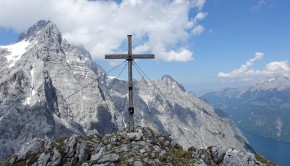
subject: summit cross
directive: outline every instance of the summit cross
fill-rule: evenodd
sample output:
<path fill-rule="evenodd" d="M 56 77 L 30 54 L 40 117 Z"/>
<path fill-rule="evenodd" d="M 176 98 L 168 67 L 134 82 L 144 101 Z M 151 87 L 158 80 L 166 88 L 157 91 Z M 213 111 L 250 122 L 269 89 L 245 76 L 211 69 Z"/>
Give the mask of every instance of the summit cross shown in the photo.
<path fill-rule="evenodd" d="M 128 39 L 128 54 L 107 54 L 105 55 L 105 59 L 126 59 L 128 62 L 128 88 L 129 94 L 128 92 L 129 99 L 128 104 L 129 122 L 129 131 L 133 132 L 134 130 L 134 121 L 133 117 L 134 113 L 133 98 L 133 87 L 132 68 L 132 63 L 134 59 L 152 59 L 154 58 L 154 54 L 132 54 L 132 35 L 127 35 Z"/>

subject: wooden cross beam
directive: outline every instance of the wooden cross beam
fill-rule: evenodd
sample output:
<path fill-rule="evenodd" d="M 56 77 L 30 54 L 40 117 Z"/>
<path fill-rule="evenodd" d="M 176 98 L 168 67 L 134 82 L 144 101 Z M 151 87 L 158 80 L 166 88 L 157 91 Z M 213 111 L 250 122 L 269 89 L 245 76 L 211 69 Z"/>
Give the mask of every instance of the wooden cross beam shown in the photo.
<path fill-rule="evenodd" d="M 128 104 L 129 122 L 129 129 L 131 132 L 134 131 L 134 123 L 133 116 L 134 112 L 133 101 L 133 87 L 132 68 L 132 61 L 135 59 L 145 59 L 154 58 L 154 54 L 132 54 L 132 35 L 127 35 L 128 39 L 128 54 L 107 54 L 105 55 L 105 59 L 126 59 L 128 62 L 128 86 L 129 94 L 128 92 L 129 98 Z"/>

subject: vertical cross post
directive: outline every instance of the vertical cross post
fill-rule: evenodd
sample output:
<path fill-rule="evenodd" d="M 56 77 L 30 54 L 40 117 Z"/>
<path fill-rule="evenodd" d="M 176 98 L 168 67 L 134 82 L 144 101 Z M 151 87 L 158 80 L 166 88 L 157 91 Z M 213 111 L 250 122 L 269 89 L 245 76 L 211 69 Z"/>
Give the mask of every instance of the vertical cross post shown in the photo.
<path fill-rule="evenodd" d="M 134 113 L 133 100 L 133 88 L 132 67 L 132 60 L 133 62 L 132 55 L 132 35 L 128 35 L 128 60 L 127 58 L 128 64 L 128 96 L 129 100 L 128 103 L 129 121 L 129 130 L 132 132 L 134 129 L 134 122 L 133 117 Z"/>
<path fill-rule="evenodd" d="M 129 131 L 133 132 L 134 130 L 134 121 L 133 117 L 134 113 L 133 98 L 133 83 L 132 68 L 133 60 L 136 59 L 145 59 L 154 58 L 154 54 L 132 54 L 132 35 L 128 35 L 128 54 L 107 54 L 105 55 L 105 59 L 126 59 L 128 62 L 128 104 L 129 122 Z"/>

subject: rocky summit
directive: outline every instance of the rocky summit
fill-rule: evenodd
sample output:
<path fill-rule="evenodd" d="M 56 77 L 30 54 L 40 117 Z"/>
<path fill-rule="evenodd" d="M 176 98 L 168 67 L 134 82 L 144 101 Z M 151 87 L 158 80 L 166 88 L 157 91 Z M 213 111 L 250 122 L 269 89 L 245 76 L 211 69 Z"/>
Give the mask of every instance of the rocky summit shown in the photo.
<path fill-rule="evenodd" d="M 55 139 L 77 135 L 82 136 L 95 133 L 101 136 L 127 128 L 128 116 L 128 99 L 127 82 L 107 75 L 103 69 L 93 61 L 90 54 L 84 47 L 71 44 L 64 39 L 59 29 L 53 22 L 41 20 L 21 34 L 17 43 L 6 46 L 0 46 L 0 125 L 0 161 L 12 154 L 18 152 L 22 146 L 36 138 L 42 139 L 46 138 Z M 205 148 L 213 146 L 231 147 L 241 151 L 247 151 L 249 147 L 246 140 L 231 120 L 224 116 L 220 116 L 212 106 L 199 98 L 186 91 L 179 83 L 169 76 L 156 80 L 134 80 L 133 87 L 134 91 L 133 98 L 135 109 L 134 120 L 136 126 L 149 127 L 158 132 L 169 135 L 186 149 L 192 146 L 199 148 Z M 45 152 L 41 158 L 49 157 Z"/>
<path fill-rule="evenodd" d="M 83 136 L 77 136 L 75 135 L 53 141 L 47 138 L 43 139 L 36 138 L 24 145 L 19 153 L 16 154 L 1 163 L 0 165 L 20 165 L 45 166 L 72 165 L 87 166 L 92 165 L 96 166 L 131 165 L 137 166 L 150 165 L 178 165 L 182 166 L 189 165 L 195 166 L 216 165 L 225 166 L 229 165 L 242 166 L 254 166 L 271 165 L 269 162 L 263 163 L 257 160 L 254 154 L 248 152 L 244 152 L 231 148 L 227 148 L 216 146 L 211 146 L 206 149 L 202 149 L 191 147 L 186 151 L 174 140 L 168 136 L 157 133 L 148 128 L 138 127 L 135 132 L 119 131 L 115 133 L 108 134 L 103 137 L 97 135 Z"/>

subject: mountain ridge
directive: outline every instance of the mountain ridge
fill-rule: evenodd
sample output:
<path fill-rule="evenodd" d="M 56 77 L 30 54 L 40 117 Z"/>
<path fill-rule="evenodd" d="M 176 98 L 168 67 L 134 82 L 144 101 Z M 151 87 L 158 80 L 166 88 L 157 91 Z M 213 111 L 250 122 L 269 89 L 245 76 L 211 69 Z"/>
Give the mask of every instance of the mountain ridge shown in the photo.
<path fill-rule="evenodd" d="M 214 107 L 219 108 L 227 112 L 234 120 L 238 125 L 244 129 L 255 133 L 259 135 L 289 142 L 289 138 L 290 128 L 286 126 L 288 126 L 290 105 L 289 100 L 290 84 L 290 80 L 288 76 L 273 76 L 257 82 L 251 86 L 239 88 L 230 88 L 217 91 L 209 93 L 201 97 L 214 105 Z"/>
<path fill-rule="evenodd" d="M 23 54 L 17 55 L 18 59 L 14 60 L 13 66 L 9 67 L 12 63 L 7 58 L 12 52 L 5 46 L 0 46 L 0 72 L 3 76 L 0 81 L 1 94 L 0 99 L 0 134 L 1 150 L 0 160 L 18 151 L 22 145 L 36 137 L 41 138 L 47 137 L 54 139 L 74 134 L 83 135 L 90 133 L 96 133 L 102 136 L 112 132 L 126 128 L 128 117 L 127 98 L 126 81 L 108 77 L 102 68 L 93 61 L 89 53 L 82 47 L 72 45 L 65 40 L 56 25 L 50 21 L 40 21 L 32 26 L 29 30 L 21 35 L 19 42 L 26 41 L 30 43 Z M 192 145 L 199 147 L 206 147 L 212 145 L 219 145 L 247 151 L 247 142 L 240 132 L 229 119 L 217 115 L 212 106 L 186 91 L 178 82 L 166 75 L 162 80 L 140 81 L 134 80 L 134 85 L 135 125 L 149 127 L 161 133 L 172 134 L 173 138 L 186 148 Z"/>

